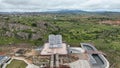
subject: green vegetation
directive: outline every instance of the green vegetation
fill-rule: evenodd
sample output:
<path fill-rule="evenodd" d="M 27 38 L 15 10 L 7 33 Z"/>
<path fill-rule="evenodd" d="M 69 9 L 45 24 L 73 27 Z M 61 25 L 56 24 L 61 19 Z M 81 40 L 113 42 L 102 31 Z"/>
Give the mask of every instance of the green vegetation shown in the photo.
<path fill-rule="evenodd" d="M 26 68 L 27 64 L 23 61 L 19 60 L 14 60 L 16 59 L 12 60 L 10 64 L 8 64 L 6 68 Z"/>
<path fill-rule="evenodd" d="M 12 31 L 15 33 L 15 36 L 11 37 L 1 36 L 0 39 L 0 43 L 1 45 L 5 44 L 16 43 L 30 43 L 33 45 L 41 45 L 48 40 L 48 35 L 51 34 L 61 34 L 63 37 L 63 41 L 64 41 L 72 46 L 80 46 L 80 42 L 83 43 L 83 42 L 90 43 L 94 44 L 97 48 L 98 49 L 105 53 L 106 53 L 107 58 L 110 62 L 111 68 L 120 68 L 120 32 L 120 28 L 119 24 L 117 25 L 101 24 L 100 22 L 109 20 L 110 21 L 115 21 L 120 20 L 120 13 L 101 14 L 97 14 L 91 13 L 93 14 L 49 14 L 27 15 L 19 16 L 21 15 L 11 16 L 9 15 L 7 19 L 0 18 L 0 19 L 2 22 L 11 23 L 21 24 L 24 25 L 32 27 L 30 28 L 35 28 L 36 31 L 32 31 L 31 29 L 21 30 Z M 16 36 L 17 32 L 24 32 L 29 34 L 29 39 L 24 39 L 18 36 Z M 40 32 L 40 34 L 39 34 L 41 37 L 35 40 L 32 40 L 30 39 L 33 33 L 34 34 L 38 32 Z M 0 31 L 1 33 L 5 33 L 5 31 L 9 31 L 10 30 L 6 28 L 2 28 Z M 39 27 L 38 25 L 39 23 Z"/>

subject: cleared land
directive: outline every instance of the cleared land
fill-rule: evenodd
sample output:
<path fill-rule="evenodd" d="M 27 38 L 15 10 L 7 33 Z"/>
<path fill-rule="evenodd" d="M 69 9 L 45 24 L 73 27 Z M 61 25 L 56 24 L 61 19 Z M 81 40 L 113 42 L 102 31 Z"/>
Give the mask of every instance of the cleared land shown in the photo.
<path fill-rule="evenodd" d="M 23 61 L 14 59 L 14 61 L 13 59 L 9 65 L 8 64 L 6 68 L 26 68 L 27 64 Z"/>

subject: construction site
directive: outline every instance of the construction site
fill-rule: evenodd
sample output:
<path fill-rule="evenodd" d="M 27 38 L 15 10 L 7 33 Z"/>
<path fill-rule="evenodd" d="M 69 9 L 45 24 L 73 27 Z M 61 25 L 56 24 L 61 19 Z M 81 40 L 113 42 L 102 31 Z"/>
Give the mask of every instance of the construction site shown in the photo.
<path fill-rule="evenodd" d="M 93 45 L 86 43 L 80 43 L 81 47 L 70 47 L 70 45 L 66 45 L 68 44 L 62 42 L 62 36 L 60 35 L 49 35 L 49 39 L 47 44 L 46 42 L 41 50 L 40 55 L 43 56 L 47 56 L 49 59 L 47 64 L 43 64 L 42 67 L 49 68 L 109 68 L 109 63 L 106 58 L 105 58 L 103 53 L 97 50 Z"/>
<path fill-rule="evenodd" d="M 97 50 L 94 46 L 94 45 L 87 43 L 80 43 L 81 46 L 79 47 L 72 47 L 69 45 L 68 45 L 62 41 L 62 35 L 49 35 L 48 39 L 48 43 L 47 41 L 43 46 L 35 48 L 21 47 L 14 47 L 8 48 L 9 51 L 5 54 L 3 55 L 2 53 L 0 56 L 0 64 L 1 68 L 6 68 L 7 65 L 11 63 L 12 60 L 17 59 L 15 60 L 20 60 L 25 62 L 27 66 L 26 68 L 109 68 L 109 63 L 105 57 L 103 52 Z"/>

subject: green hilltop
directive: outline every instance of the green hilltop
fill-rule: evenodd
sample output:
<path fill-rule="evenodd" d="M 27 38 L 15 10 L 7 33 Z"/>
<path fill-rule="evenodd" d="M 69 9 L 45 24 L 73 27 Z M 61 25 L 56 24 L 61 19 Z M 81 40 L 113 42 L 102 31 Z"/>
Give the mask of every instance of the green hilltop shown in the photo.
<path fill-rule="evenodd" d="M 50 13 L 40 13 L 36 14 L 6 14 L 8 15 L 1 14 L 0 17 L 0 45 L 12 45 L 20 43 L 29 43 L 33 46 L 42 46 L 48 39 L 48 35 L 51 34 L 61 34 L 63 37 L 63 41 L 72 46 L 80 46 L 80 42 L 85 42 L 94 44 L 97 48 L 98 49 L 102 51 L 106 54 L 106 56 L 110 62 L 110 63 L 112 67 L 110 68 L 120 68 L 120 46 L 120 13 L 75 13 L 68 13 L 64 14 Z M 114 67 L 115 66 L 117 67 Z"/>

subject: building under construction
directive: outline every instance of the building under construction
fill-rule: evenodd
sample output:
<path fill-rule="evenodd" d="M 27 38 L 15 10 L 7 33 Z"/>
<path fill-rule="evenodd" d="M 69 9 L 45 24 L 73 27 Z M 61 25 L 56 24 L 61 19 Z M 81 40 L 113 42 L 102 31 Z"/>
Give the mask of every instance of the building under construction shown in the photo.
<path fill-rule="evenodd" d="M 109 68 L 109 63 L 106 58 L 105 58 L 103 53 L 98 51 L 93 45 L 86 43 L 80 43 L 81 47 L 71 47 L 65 43 L 62 42 L 62 36 L 60 35 L 49 35 L 49 38 L 48 43 L 45 43 L 40 54 L 42 55 L 40 56 L 49 56 L 49 64 L 43 64 L 46 65 L 42 67 L 45 68 Z"/>

